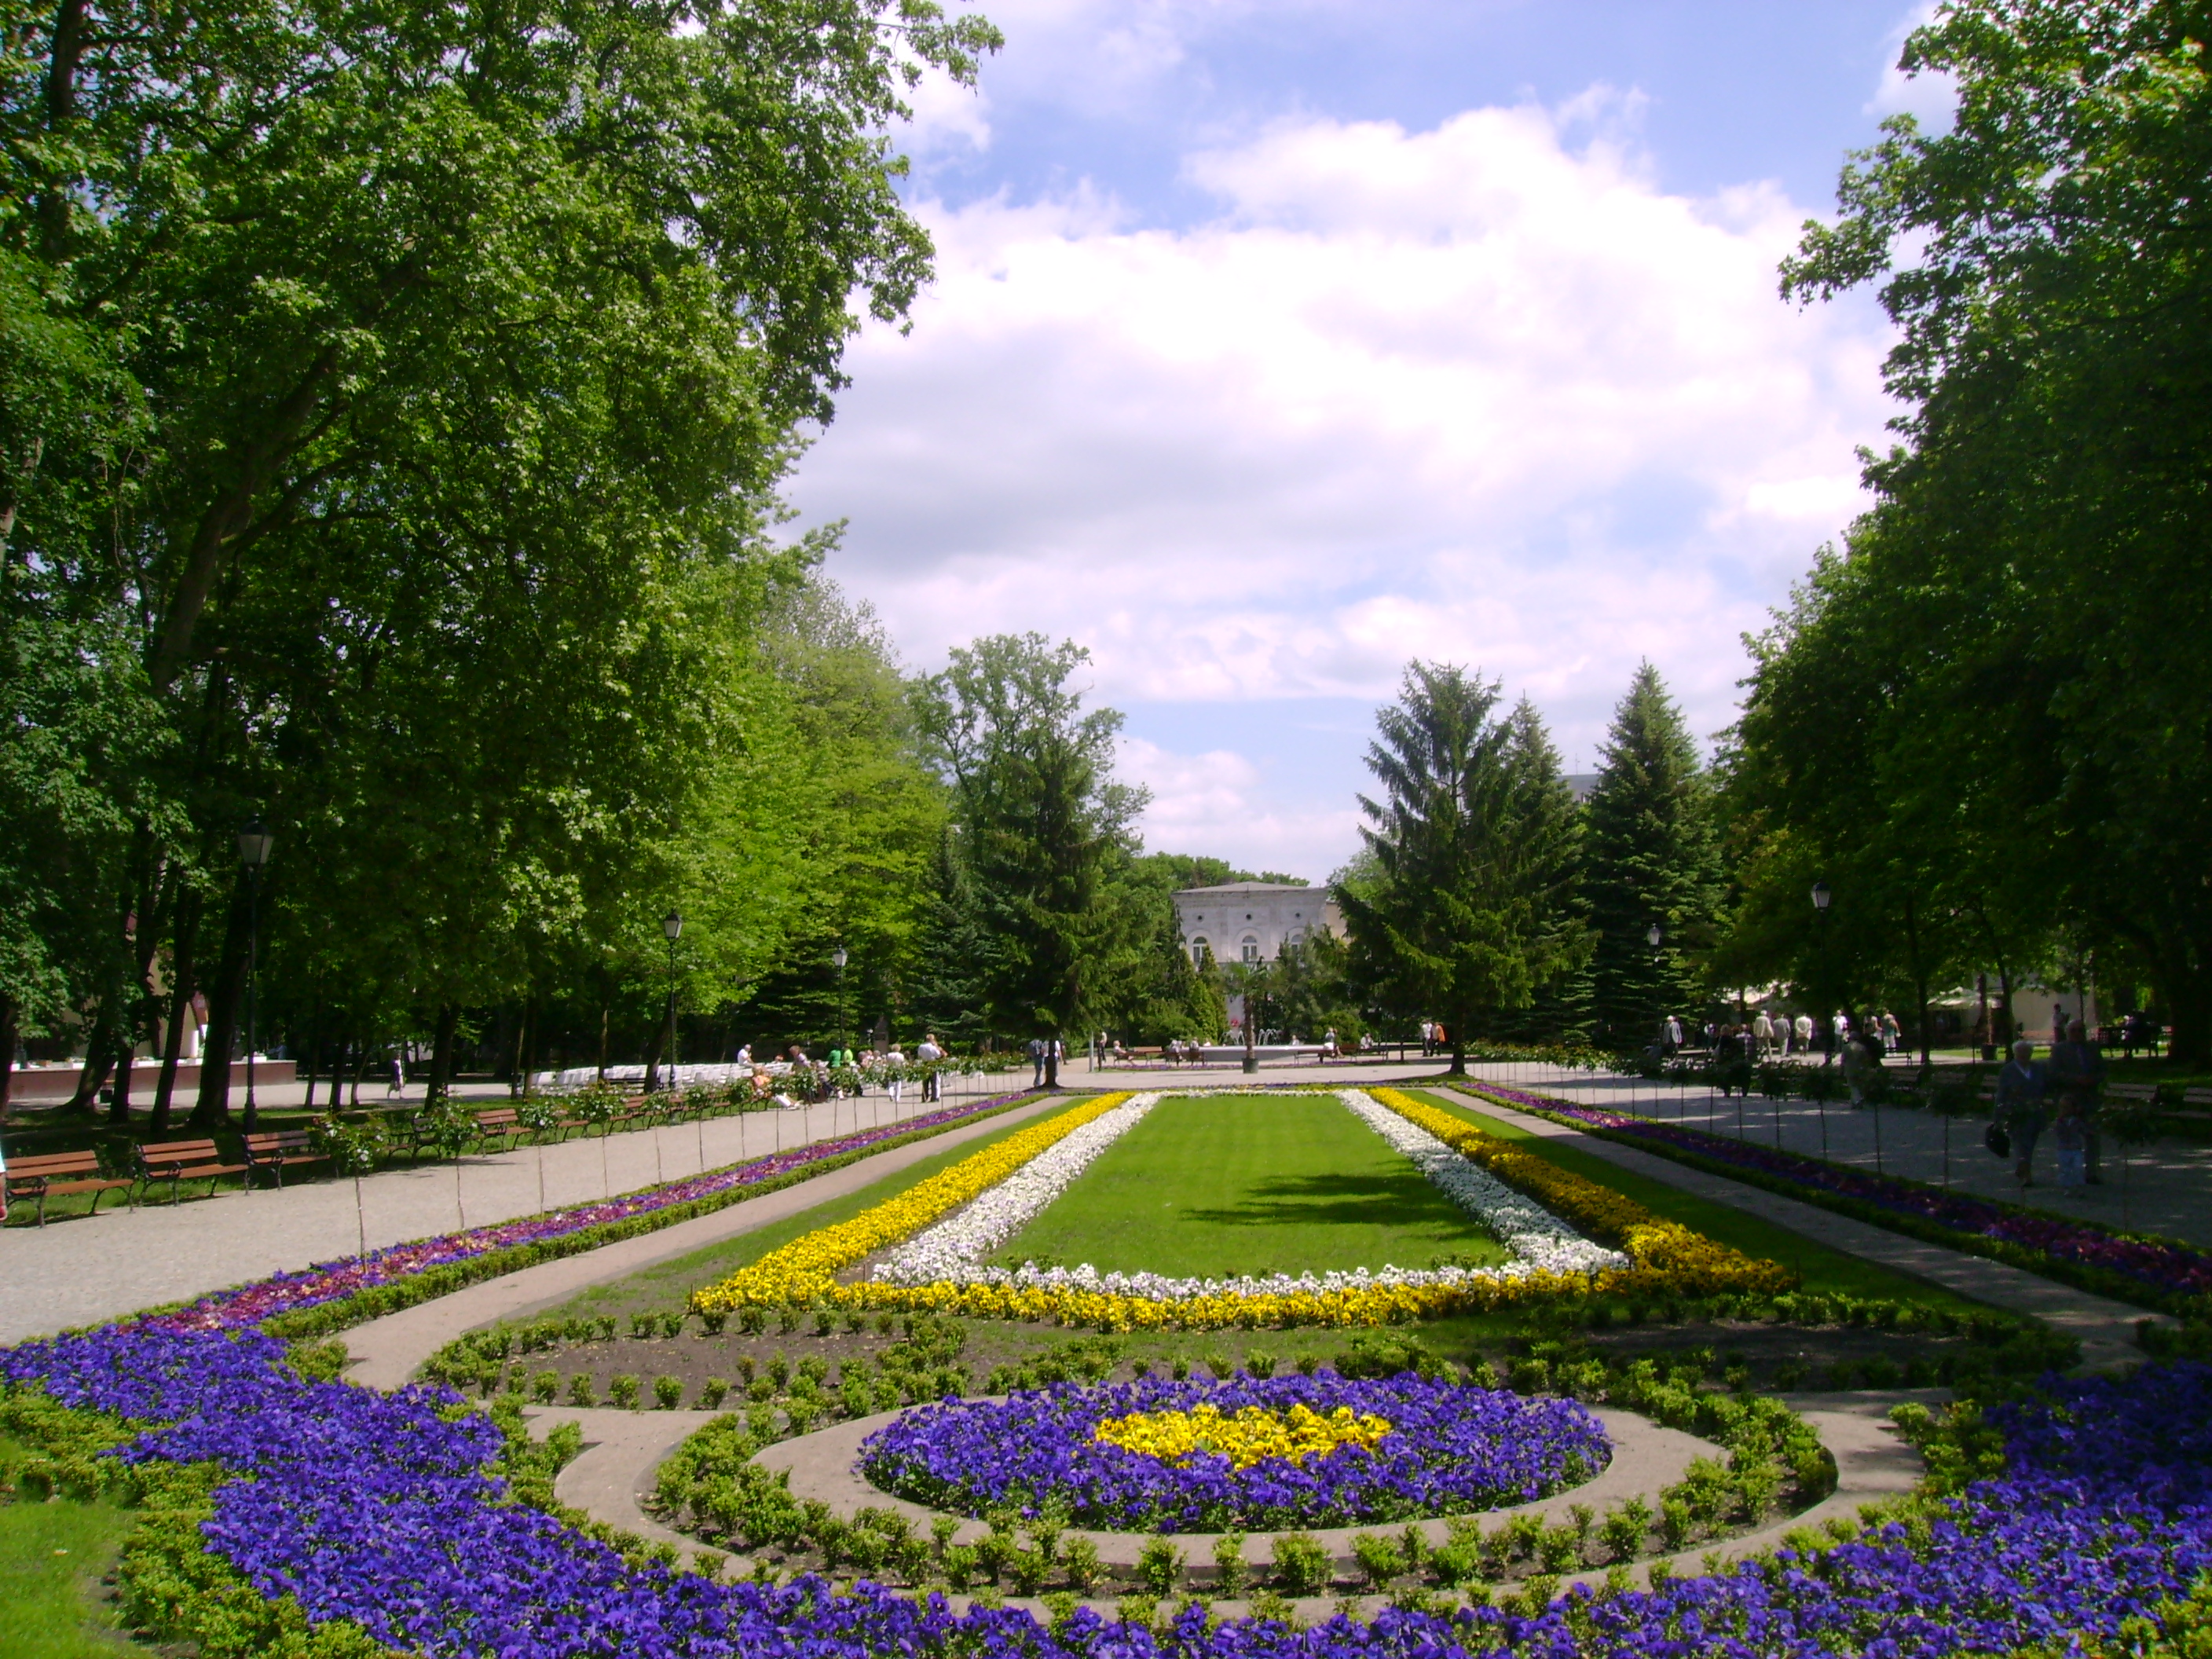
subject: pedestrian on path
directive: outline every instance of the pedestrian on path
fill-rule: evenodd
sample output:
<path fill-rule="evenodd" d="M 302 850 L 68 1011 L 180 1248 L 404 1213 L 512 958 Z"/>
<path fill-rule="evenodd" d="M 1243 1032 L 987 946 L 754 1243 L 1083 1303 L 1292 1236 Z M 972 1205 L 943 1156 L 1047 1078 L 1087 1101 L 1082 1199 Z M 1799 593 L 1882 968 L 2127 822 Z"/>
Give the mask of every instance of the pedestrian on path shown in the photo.
<path fill-rule="evenodd" d="M 931 1068 L 923 1078 L 923 1101 L 933 1103 L 940 1099 L 941 1081 L 939 1074 L 934 1068 L 936 1063 L 945 1058 L 944 1050 L 937 1044 L 933 1032 L 927 1032 L 916 1050 L 916 1060 Z"/>
<path fill-rule="evenodd" d="M 1811 1051 L 1814 1031 L 1814 1023 L 1809 1014 L 1802 1012 L 1795 1018 L 1793 1030 L 1795 1043 L 1794 1052 L 1801 1056 Z"/>
<path fill-rule="evenodd" d="M 2083 1179 L 2087 1184 L 2101 1184 L 2100 1132 L 2097 1122 L 2106 1070 L 2100 1046 L 2087 1040 L 2084 1023 L 2076 1019 L 2068 1024 L 2063 1042 L 2054 1044 L 2049 1063 L 2051 1088 L 2059 1103 L 2076 1118 L 2082 1138 Z"/>
<path fill-rule="evenodd" d="M 2044 1067 L 2033 1060 L 2033 1044 L 2024 1039 L 2013 1043 L 2013 1058 L 2001 1069 L 1996 1084 L 1995 1117 L 2003 1123 L 2011 1142 L 2016 1178 L 2023 1188 L 2033 1187 L 2032 1160 L 2034 1145 L 2045 1125 L 2045 1105 L 2048 1081 Z"/>
<path fill-rule="evenodd" d="M 2079 1188 L 2084 1185 L 2084 1152 L 2087 1134 L 2083 1118 L 2070 1100 L 2063 1102 L 2052 1131 L 2058 1169 L 2058 1186 L 2063 1189 Z"/>
<path fill-rule="evenodd" d="M 1027 1054 L 1033 1066 L 1033 1088 L 1041 1087 L 1043 1080 L 1047 1049 L 1042 1039 L 1032 1037 L 1027 1046 Z"/>
<path fill-rule="evenodd" d="M 404 1055 L 396 1052 L 392 1059 L 390 1073 L 387 1083 L 387 1099 L 404 1095 L 405 1076 Z"/>

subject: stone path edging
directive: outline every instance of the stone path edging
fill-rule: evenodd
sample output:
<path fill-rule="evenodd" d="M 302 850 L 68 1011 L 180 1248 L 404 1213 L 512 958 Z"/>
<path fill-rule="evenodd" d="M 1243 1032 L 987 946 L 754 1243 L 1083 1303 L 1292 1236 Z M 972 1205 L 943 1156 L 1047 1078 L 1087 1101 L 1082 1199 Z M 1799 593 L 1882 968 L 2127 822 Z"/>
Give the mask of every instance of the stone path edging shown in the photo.
<path fill-rule="evenodd" d="M 1838 1483 L 1834 1492 L 1810 1508 L 1735 1537 L 1634 1564 L 1639 1573 L 1658 1561 L 1684 1575 L 1702 1572 L 1708 1554 L 1732 1562 L 1777 1547 L 1792 1532 L 1855 1516 L 1864 1504 L 1911 1491 L 1923 1474 L 1921 1458 L 1887 1420 L 1892 1407 L 1909 1400 L 1933 1405 L 1948 1398 L 1945 1389 L 1922 1389 L 1869 1394 L 1808 1394 L 1784 1397 L 1815 1430 L 1837 1461 Z M 525 1415 L 539 1437 L 562 1421 L 577 1421 L 586 1431 L 586 1450 L 556 1479 L 556 1497 L 602 1521 L 685 1552 L 714 1551 L 705 1540 L 674 1531 L 646 1513 L 642 1501 L 652 1492 L 659 1467 L 685 1437 L 720 1414 L 697 1411 L 638 1411 L 553 1407 L 526 1408 Z M 1522 1513 L 1556 1514 L 1575 1503 L 1606 1502 L 1678 1480 L 1691 1455 L 1719 1454 L 1711 1443 L 1613 1408 L 1595 1407 L 1616 1443 L 1616 1458 L 1595 1480 L 1537 1503 L 1486 1513 L 1486 1522 Z M 793 1492 L 824 1500 L 844 1519 L 865 1504 L 893 1510 L 926 1524 L 933 1512 L 878 1492 L 850 1472 L 850 1456 L 866 1434 L 899 1414 L 887 1412 L 772 1445 L 755 1458 L 766 1468 L 793 1468 Z M 1177 1542 L 1192 1554 L 1188 1577 L 1194 1590 L 1215 1582 L 1211 1534 L 1176 1534 Z M 1109 1566 L 1132 1566 L 1146 1534 L 1070 1532 L 1093 1540 Z M 1316 1532 L 1340 1568 L 1350 1565 L 1349 1539 L 1359 1528 Z M 1291 1603 L 1310 1622 L 1325 1618 L 1338 1606 L 1334 1597 L 1311 1597 Z M 1264 1568 L 1273 1534 L 1259 1534 L 1246 1540 L 1244 1559 Z M 1562 1576 L 1561 1587 L 1602 1583 L 1604 1569 Z M 1607 1486 L 1614 1472 L 1643 1469 L 1650 1484 Z M 1249 1612 L 1249 1602 L 1222 1600 L 1215 1607 L 1226 1618 Z M 987 1529 L 973 1521 L 964 1522 L 955 1541 L 969 1542 Z M 1006 1604 L 1045 1615 L 1041 1600 L 1008 1597 Z M 1385 1597 L 1354 1598 L 1364 1617 L 1385 1606 Z M 1433 1540 L 1443 1535 L 1444 1523 L 1420 1522 Z M 1096 1599 L 1085 1604 L 1112 1617 L 1114 1602 Z M 968 1606 L 971 1597 L 949 1597 L 955 1607 Z"/>
<path fill-rule="evenodd" d="M 349 1353 L 349 1380 L 386 1389 L 399 1386 L 443 1346 L 470 1329 L 556 1306 L 580 1291 L 745 1234 L 864 1188 L 936 1154 L 1070 1103 L 1065 1096 L 1048 1096 L 922 1139 L 859 1158 L 843 1166 L 672 1226 L 486 1280 L 341 1332 Z"/>
<path fill-rule="evenodd" d="M 1468 1095 L 1469 1107 L 1541 1139 L 1572 1141 L 1577 1149 L 1625 1170 L 1761 1218 L 1828 1247 L 1935 1283 L 1955 1292 L 2007 1310 L 2028 1315 L 2081 1340 L 2085 1364 L 2101 1367 L 2140 1362 L 2145 1358 L 2134 1335 L 2138 1322 L 2163 1316 L 2002 1263 L 1888 1231 L 1827 1209 L 1695 1169 L 1628 1146 L 1549 1121 L 1485 1098 Z"/>
<path fill-rule="evenodd" d="M 1629 1496 L 1651 1493 L 1681 1479 L 1692 1458 L 1728 1455 L 1717 1445 L 1626 1411 L 1591 1407 L 1613 1442 L 1615 1454 L 1604 1472 L 1576 1487 L 1534 1502 L 1480 1512 L 1486 1522 L 1533 1514 L 1550 1522 L 1579 1502 L 1598 1508 Z M 842 1519 L 849 1519 L 862 1507 L 887 1509 L 907 1516 L 925 1531 L 939 1511 L 884 1492 L 866 1481 L 854 1468 L 862 1440 L 904 1413 L 896 1410 L 848 1420 L 811 1434 L 771 1443 L 751 1460 L 769 1470 L 787 1470 L 793 1497 L 822 1500 Z M 1064 1537 L 1091 1539 L 1108 1568 L 1133 1569 L 1150 1533 L 1070 1529 Z M 1396 1533 L 1407 1522 L 1307 1529 L 1341 1569 L 1356 1565 L 1351 1541 L 1355 1534 L 1384 1527 Z M 1212 1552 L 1218 1534 L 1174 1534 L 1192 1558 L 1191 1577 L 1195 1582 L 1212 1580 Z M 1249 1534 L 1242 1549 L 1246 1561 L 1263 1567 L 1269 1560 L 1276 1532 L 1262 1531 Z M 988 1528 L 981 1521 L 965 1519 L 952 1541 L 966 1545 L 987 1534 Z M 1449 1536 L 1445 1518 L 1413 1522 L 1436 1544 Z"/>

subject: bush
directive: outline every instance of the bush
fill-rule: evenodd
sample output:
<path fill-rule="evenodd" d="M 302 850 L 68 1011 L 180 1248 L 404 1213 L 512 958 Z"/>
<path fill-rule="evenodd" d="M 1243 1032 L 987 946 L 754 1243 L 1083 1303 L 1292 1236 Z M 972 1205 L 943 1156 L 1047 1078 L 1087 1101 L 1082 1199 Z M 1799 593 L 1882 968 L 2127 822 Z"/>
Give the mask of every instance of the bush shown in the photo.
<path fill-rule="evenodd" d="M 1298 1531 L 1279 1535 L 1274 1541 L 1272 1553 L 1273 1586 L 1287 1597 L 1304 1597 L 1322 1593 L 1331 1578 L 1331 1565 L 1328 1552 L 1310 1535 Z"/>
<path fill-rule="evenodd" d="M 1148 1593 L 1158 1598 L 1171 1595 L 1181 1578 L 1187 1559 L 1183 1552 L 1165 1536 L 1154 1536 L 1140 1550 L 1136 1567 L 1137 1579 Z"/>

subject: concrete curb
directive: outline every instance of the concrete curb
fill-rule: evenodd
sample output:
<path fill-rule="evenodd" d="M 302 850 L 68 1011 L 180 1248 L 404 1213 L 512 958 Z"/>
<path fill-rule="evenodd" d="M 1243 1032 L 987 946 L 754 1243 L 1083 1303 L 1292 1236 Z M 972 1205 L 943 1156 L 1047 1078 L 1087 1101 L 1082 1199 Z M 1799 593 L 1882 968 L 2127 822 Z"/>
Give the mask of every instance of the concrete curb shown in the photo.
<path fill-rule="evenodd" d="M 1636 1573 L 1661 1563 L 1684 1576 L 1701 1574 L 1708 1554 L 1726 1565 L 1778 1547 L 1791 1532 L 1856 1515 L 1863 1505 L 1912 1491 L 1923 1475 L 1922 1460 L 1887 1420 L 1892 1407 L 1908 1400 L 1935 1406 L 1949 1398 L 1945 1389 L 1921 1389 L 1879 1394 L 1807 1394 L 1784 1397 L 1816 1431 L 1838 1462 L 1836 1492 L 1810 1508 L 1729 1540 L 1634 1563 Z M 643 1511 L 660 1464 L 686 1436 L 720 1414 L 697 1411 L 624 1412 L 608 1408 L 532 1407 L 525 1415 L 539 1437 L 562 1421 L 577 1421 L 586 1428 L 586 1450 L 556 1480 L 556 1496 L 599 1519 L 688 1553 L 715 1548 L 704 1540 L 672 1530 Z M 1596 1507 L 1640 1492 L 1648 1497 L 1680 1477 L 1692 1455 L 1723 1455 L 1717 1446 L 1626 1412 L 1594 1407 L 1617 1444 L 1614 1460 L 1597 1479 L 1548 1499 L 1483 1514 L 1487 1523 L 1528 1512 L 1550 1518 L 1578 1502 Z M 827 1502 L 842 1519 L 866 1505 L 893 1510 L 926 1527 L 935 1512 L 877 1491 L 851 1472 L 851 1456 L 866 1436 L 900 1413 L 886 1412 L 765 1448 L 754 1460 L 768 1468 L 791 1468 L 793 1493 Z M 1149 1534 L 1071 1531 L 1065 1537 L 1089 1537 L 1109 1567 L 1129 1568 Z M 1190 1592 L 1200 1593 L 1217 1580 L 1211 1553 L 1215 1534 L 1175 1534 L 1191 1557 L 1186 1576 Z M 1401 1531 L 1401 1526 L 1315 1531 L 1339 1568 L 1352 1565 L 1349 1541 L 1355 1531 Z M 1291 1603 L 1301 1618 L 1317 1622 L 1336 1610 L 1337 1598 L 1313 1596 Z M 1248 1536 L 1242 1554 L 1249 1565 L 1266 1567 L 1274 1533 Z M 1560 1588 L 1602 1583 L 1605 1570 L 1561 1575 Z M 1224 1618 L 1249 1613 L 1249 1601 L 1224 1600 L 1213 1604 Z M 1049 1616 L 1041 1599 L 1007 1597 L 1006 1605 Z M 1364 1618 L 1387 1605 L 1387 1597 L 1351 1598 Z M 965 1520 L 954 1541 L 967 1543 L 987 1531 L 981 1522 Z M 1441 1519 L 1417 1523 L 1434 1542 L 1445 1536 L 1447 1524 Z M 1115 1601 L 1094 1600 L 1081 1604 L 1111 1618 Z M 971 1605 L 973 1597 L 948 1597 L 956 1609 Z"/>
<path fill-rule="evenodd" d="M 1481 1512 L 1486 1522 L 1532 1514 L 1550 1522 L 1579 1502 L 1595 1508 L 1680 1480 L 1692 1458 L 1727 1455 L 1711 1443 L 1656 1424 L 1632 1413 L 1600 1407 L 1590 1408 L 1614 1442 L 1614 1455 L 1604 1472 L 1577 1487 L 1534 1502 Z M 888 1494 L 869 1484 L 854 1468 L 861 1442 L 903 1413 L 889 1412 L 841 1423 L 809 1435 L 773 1443 L 755 1455 L 753 1462 L 770 1470 L 787 1470 L 793 1497 L 822 1500 L 842 1520 L 865 1507 L 891 1510 L 914 1521 L 924 1532 L 939 1511 Z M 1351 1539 L 1363 1532 L 1418 1526 L 1434 1544 L 1449 1535 L 1445 1517 L 1423 1521 L 1308 1530 L 1340 1568 L 1354 1565 Z M 1087 1538 L 1097 1547 L 1102 1562 L 1110 1568 L 1132 1569 L 1152 1534 L 1073 1529 L 1063 1535 L 1067 1539 Z M 1212 1552 L 1219 1534 L 1173 1534 L 1191 1558 L 1190 1578 L 1198 1583 L 1214 1582 Z M 1243 1548 L 1243 1559 L 1258 1567 L 1270 1562 L 1276 1531 L 1248 1534 Z M 983 1522 L 965 1519 L 953 1542 L 966 1544 L 988 1534 Z"/>

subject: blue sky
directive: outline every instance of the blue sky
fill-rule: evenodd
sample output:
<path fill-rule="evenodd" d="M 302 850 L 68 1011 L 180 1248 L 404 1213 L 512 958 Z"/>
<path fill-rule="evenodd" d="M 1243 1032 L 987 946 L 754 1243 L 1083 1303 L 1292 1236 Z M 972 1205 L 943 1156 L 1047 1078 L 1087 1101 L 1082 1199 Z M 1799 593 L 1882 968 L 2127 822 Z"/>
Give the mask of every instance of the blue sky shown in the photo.
<path fill-rule="evenodd" d="M 871 327 L 854 344 L 838 418 L 801 465 L 792 495 L 805 520 L 848 521 L 830 574 L 875 605 L 916 666 L 975 634 L 1031 629 L 1091 647 L 1097 696 L 1127 714 L 1124 772 L 1153 788 L 1147 842 L 1322 877 L 1353 849 L 1370 715 L 1413 655 L 1476 664 L 1541 708 L 1567 760 L 1588 769 L 1612 705 L 1642 656 L 1658 663 L 1702 732 L 1727 724 L 1745 660 L 1740 643 L 1859 506 L 1854 447 L 1881 441 L 1883 322 L 1861 301 L 1803 313 L 1776 297 L 1774 269 L 1805 217 L 1829 210 L 1837 167 L 1896 108 L 1940 119 L 1942 88 L 1905 84 L 1890 67 L 1916 9 L 1895 3 L 1115 3 L 1019 0 L 986 9 L 1008 36 L 975 95 L 933 83 L 916 100 L 910 198 L 939 243 L 939 276 L 904 334 Z"/>

